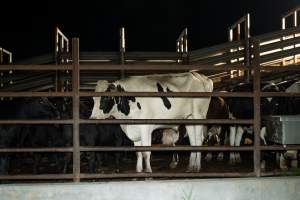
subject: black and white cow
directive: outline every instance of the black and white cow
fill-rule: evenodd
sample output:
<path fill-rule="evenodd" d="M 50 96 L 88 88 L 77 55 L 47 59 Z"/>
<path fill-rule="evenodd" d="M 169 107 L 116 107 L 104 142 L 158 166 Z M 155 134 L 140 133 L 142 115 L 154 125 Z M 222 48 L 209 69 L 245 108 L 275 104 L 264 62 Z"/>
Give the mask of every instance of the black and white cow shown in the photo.
<path fill-rule="evenodd" d="M 112 115 L 118 119 L 205 119 L 210 101 L 210 98 L 170 98 L 166 97 L 158 98 L 130 97 L 103 97 L 94 97 L 94 107 L 90 119 L 105 119 Z M 121 92 L 125 91 L 144 92 L 170 91 L 177 92 L 213 92 L 213 82 L 203 75 L 193 72 L 184 73 L 159 75 L 138 76 L 134 76 L 118 81 L 111 83 L 104 80 L 98 81 L 95 92 L 112 92 L 116 91 Z M 161 125 L 157 124 L 145 125 L 133 125 L 121 124 L 121 128 L 134 143 L 135 146 L 151 146 L 151 133 L 156 129 L 169 127 L 174 128 L 174 125 Z M 203 125 L 196 125 L 194 126 L 187 126 L 188 135 L 192 146 L 202 146 L 203 139 Z M 152 172 L 150 161 L 151 152 L 137 152 L 137 159 L 136 172 L 143 172 L 143 157 L 146 165 L 144 172 Z M 199 171 L 201 167 L 201 152 L 191 152 L 188 171 Z"/>
<path fill-rule="evenodd" d="M 234 97 L 236 98 L 227 98 L 227 102 L 229 107 L 230 114 L 230 118 L 235 119 L 252 119 L 254 116 L 254 112 L 253 99 L 249 98 L 240 98 Z M 253 133 L 253 126 L 245 126 L 237 125 L 235 126 L 230 126 L 230 134 L 229 136 L 230 146 L 240 146 L 243 135 L 246 132 Z M 272 104 L 272 98 L 261 98 L 261 115 L 270 115 L 274 112 Z M 253 83 L 247 83 L 245 84 L 240 84 L 231 90 L 233 92 L 253 92 Z M 261 83 L 261 91 L 270 92 L 278 92 L 279 88 L 275 84 L 271 83 Z M 241 162 L 240 153 L 236 152 L 230 152 L 230 164 L 233 164 Z M 265 139 L 266 131 L 266 127 L 262 126 L 260 134 L 262 140 L 264 144 L 266 144 Z"/>
<path fill-rule="evenodd" d="M 207 126 L 207 132 L 206 136 L 205 143 L 210 146 L 219 145 L 225 145 L 225 138 L 228 133 L 229 133 L 229 126 L 227 125 L 209 125 L 211 126 Z M 228 119 L 229 117 L 229 109 L 227 104 L 224 98 L 218 97 L 212 97 L 210 103 L 207 115 L 207 119 Z M 208 152 L 205 158 L 208 162 L 209 161 L 213 158 L 213 154 L 209 152 Z M 217 160 L 222 160 L 224 156 L 223 152 L 217 152 Z"/>

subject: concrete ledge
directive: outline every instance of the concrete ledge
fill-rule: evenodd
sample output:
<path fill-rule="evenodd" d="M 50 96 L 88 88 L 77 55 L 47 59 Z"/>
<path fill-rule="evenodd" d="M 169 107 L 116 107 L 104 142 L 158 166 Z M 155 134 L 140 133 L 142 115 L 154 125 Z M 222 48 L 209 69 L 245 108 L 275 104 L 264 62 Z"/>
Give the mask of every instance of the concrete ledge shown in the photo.
<path fill-rule="evenodd" d="M 0 185 L 0 199 L 3 200 L 88 200 L 175 200 L 262 200 L 285 200 L 289 199 L 294 200 L 300 200 L 300 177 L 278 177 L 274 178 L 247 178 L 225 179 L 205 179 L 183 180 L 157 181 L 140 181 L 84 183 L 78 183 L 32 184 L 20 184 Z"/>

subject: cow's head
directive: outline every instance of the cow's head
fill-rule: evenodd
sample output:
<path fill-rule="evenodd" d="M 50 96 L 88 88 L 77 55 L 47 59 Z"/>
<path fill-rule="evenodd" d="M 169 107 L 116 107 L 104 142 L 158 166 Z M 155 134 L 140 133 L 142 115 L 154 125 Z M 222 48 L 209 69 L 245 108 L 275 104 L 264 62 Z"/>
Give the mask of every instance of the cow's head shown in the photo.
<path fill-rule="evenodd" d="M 94 97 L 94 106 L 92 114 L 90 118 L 95 119 L 104 119 L 109 117 L 112 115 L 118 118 L 117 116 L 122 113 L 122 114 L 127 115 L 130 113 L 130 101 L 135 102 L 135 97 L 125 96 L 120 97 L 118 96 L 102 96 L 100 97 Z M 108 83 L 107 81 L 98 81 L 96 89 L 96 92 L 123 92 L 125 91 L 123 87 L 121 85 L 112 83 Z"/>

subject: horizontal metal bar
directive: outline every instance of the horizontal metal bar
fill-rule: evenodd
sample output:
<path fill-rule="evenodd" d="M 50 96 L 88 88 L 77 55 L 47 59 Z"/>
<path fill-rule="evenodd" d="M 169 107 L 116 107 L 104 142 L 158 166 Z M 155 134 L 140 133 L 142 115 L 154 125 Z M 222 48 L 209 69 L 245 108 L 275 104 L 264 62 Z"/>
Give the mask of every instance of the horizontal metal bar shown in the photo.
<path fill-rule="evenodd" d="M 261 172 L 261 176 L 298 176 L 300 175 L 299 171 L 274 171 L 270 172 Z"/>
<path fill-rule="evenodd" d="M 261 97 L 300 97 L 300 93 L 296 93 L 280 92 L 261 92 Z"/>
<path fill-rule="evenodd" d="M 219 70 L 223 71 L 228 70 L 247 70 L 251 68 L 240 65 L 235 64 L 235 65 L 218 66 L 208 65 L 201 65 L 197 64 L 189 65 L 176 65 L 172 64 L 168 65 L 147 65 L 143 64 L 137 65 L 132 64 L 120 65 L 93 65 L 81 64 L 80 66 L 80 70 L 110 70 L 108 71 L 117 70 L 132 70 L 153 71 L 153 70 L 160 71 L 177 71 L 198 70 L 210 70 L 214 71 L 214 70 L 218 71 Z"/>
<path fill-rule="evenodd" d="M 282 18 L 285 18 L 290 16 L 294 14 L 295 11 L 299 11 L 300 9 L 300 5 L 297 6 L 290 10 L 286 12 L 282 15 Z"/>
<path fill-rule="evenodd" d="M 35 120 L 0 120 L 0 124 L 12 125 L 21 124 L 72 124 L 73 122 L 73 120 L 37 120 L 33 119 Z"/>
<path fill-rule="evenodd" d="M 44 70 L 72 70 L 73 68 L 73 66 L 71 65 L 0 65 L 0 70 L 35 70 L 39 71 Z"/>
<path fill-rule="evenodd" d="M 127 146 L 129 147 L 105 147 L 101 146 L 91 147 L 82 147 L 84 146 L 80 147 L 80 151 L 85 152 L 95 151 L 99 152 L 103 152 L 107 151 L 111 152 L 128 151 L 164 151 L 162 152 L 169 151 L 252 151 L 254 148 L 251 146 L 230 147 L 228 146 L 178 146 L 174 147 L 170 146 L 150 147 L 145 146 L 137 147 Z"/>
<path fill-rule="evenodd" d="M 53 147 L 49 148 L 0 148 L 0 153 L 12 153 L 29 152 L 40 152 L 38 153 L 47 152 L 72 152 L 73 150 L 73 148 L 71 147 Z"/>
<path fill-rule="evenodd" d="M 171 97 L 207 97 L 214 96 L 219 97 L 217 96 L 228 97 L 253 97 L 253 93 L 249 92 L 80 92 L 80 96 L 126 96 L 145 97 L 160 97 L 164 96 Z"/>
<path fill-rule="evenodd" d="M 299 26 L 297 27 L 293 27 L 288 29 L 276 31 L 274 32 L 264 34 L 257 36 L 251 38 L 251 41 L 260 41 L 260 43 L 277 39 L 281 39 L 279 38 L 290 35 L 299 33 L 300 32 L 300 28 Z"/>
<path fill-rule="evenodd" d="M 274 53 L 261 56 L 260 57 L 260 62 L 263 63 L 269 62 L 272 61 L 279 59 L 282 59 L 286 57 L 293 56 L 300 53 L 300 47 L 295 47 L 295 48 L 282 51 L 276 52 Z"/>
<path fill-rule="evenodd" d="M 0 97 L 72 97 L 72 92 L 33 92 L 27 91 L 29 92 L 0 92 Z"/>
<path fill-rule="evenodd" d="M 219 63 L 224 62 L 230 62 L 230 60 L 238 59 L 242 57 L 244 57 L 244 51 L 238 51 L 232 52 L 228 51 L 221 55 L 211 55 L 213 56 L 197 59 L 198 60 L 194 59 L 192 60 L 193 62 L 198 63 L 202 65 L 210 65 Z M 238 65 L 237 63 L 236 65 Z"/>
<path fill-rule="evenodd" d="M 272 145 L 270 146 L 261 146 L 260 149 L 264 151 L 282 150 L 300 150 L 300 145 Z"/>
<path fill-rule="evenodd" d="M 284 40 L 280 40 L 280 41 L 264 45 L 260 47 L 260 53 L 262 53 L 273 50 L 278 49 L 289 46 L 293 45 L 298 44 L 300 43 L 300 37 L 295 37 L 293 38 Z"/>
<path fill-rule="evenodd" d="M 116 174 L 118 173 L 110 174 L 80 174 L 80 178 L 83 179 L 91 179 L 95 178 L 97 179 L 126 178 L 191 178 L 212 177 L 250 177 L 255 175 L 253 172 L 245 173 L 229 172 L 221 173 L 212 173 L 200 172 L 198 173 L 124 173 Z"/>
<path fill-rule="evenodd" d="M 83 120 L 84 119 L 80 120 L 81 125 L 82 124 L 253 124 L 253 120 L 251 119 L 238 119 L 240 120 L 234 119 L 184 119 L 112 119 L 114 120 L 106 119 L 101 119 Z"/>
<path fill-rule="evenodd" d="M 300 71 L 300 65 L 291 65 L 287 66 L 262 66 L 261 65 L 260 70 L 265 70 L 280 71 Z"/>
<path fill-rule="evenodd" d="M 42 175 L 0 175 L 0 180 L 50 180 L 67 179 L 73 179 L 73 174 L 44 174 Z"/>
<path fill-rule="evenodd" d="M 212 46 L 207 48 L 190 51 L 190 58 L 194 59 L 204 57 L 209 57 L 212 55 L 216 55 L 214 54 L 229 52 L 231 48 L 232 49 L 236 49 L 244 44 L 243 43 L 242 41 L 232 41 L 234 42 L 229 42 L 218 45 Z"/>

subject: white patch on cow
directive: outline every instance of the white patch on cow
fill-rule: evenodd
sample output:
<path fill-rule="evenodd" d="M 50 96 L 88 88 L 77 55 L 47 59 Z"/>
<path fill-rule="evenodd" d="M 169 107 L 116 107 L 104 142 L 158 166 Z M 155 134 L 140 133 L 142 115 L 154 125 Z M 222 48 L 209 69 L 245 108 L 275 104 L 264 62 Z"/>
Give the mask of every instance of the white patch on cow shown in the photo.
<path fill-rule="evenodd" d="M 179 132 L 173 129 L 164 129 L 163 132 L 162 140 L 162 144 L 171 146 L 175 146 L 175 143 L 178 141 L 179 137 Z"/>
<path fill-rule="evenodd" d="M 177 130 L 171 129 L 167 128 L 169 129 L 164 129 L 163 132 L 162 140 L 162 144 L 171 146 L 175 146 L 175 144 L 179 139 L 179 132 Z M 177 152 L 174 152 L 173 154 L 171 163 L 168 165 L 173 169 L 177 167 L 179 161 L 179 157 Z"/>
<path fill-rule="evenodd" d="M 100 98 L 94 98 L 95 103 L 91 117 L 94 119 L 103 119 L 110 115 L 114 116 L 117 119 L 199 119 L 205 119 L 207 114 L 210 98 L 206 97 L 200 98 L 168 98 L 172 106 L 169 110 L 163 109 L 164 106 L 160 98 L 151 97 L 147 98 L 143 97 L 136 97 L 136 102 L 139 102 L 141 109 L 138 108 L 136 103 L 129 102 L 130 111 L 128 115 L 125 115 L 117 110 L 115 105 L 109 113 L 105 114 L 99 109 Z M 134 76 L 112 83 L 121 86 L 125 91 L 136 92 L 157 92 L 157 81 L 165 88 L 167 87 L 174 92 L 213 92 L 213 82 L 205 76 L 203 75 L 192 72 L 186 73 L 157 75 L 139 76 Z M 145 125 L 139 125 L 121 124 L 121 128 L 132 141 L 134 141 L 135 146 L 151 146 L 151 134 L 153 130 L 160 128 L 171 128 L 176 129 L 177 126 L 173 125 L 161 125 L 157 124 Z M 203 142 L 203 125 L 196 125 L 194 126 L 186 126 L 191 146 L 201 146 Z M 191 152 L 189 166 L 189 171 L 199 171 L 201 167 L 201 152 Z M 151 152 L 143 152 L 142 155 L 145 161 L 145 172 L 151 172 L 150 157 Z M 109 83 L 107 82 L 99 81 L 95 91 L 98 92 L 103 92 L 107 89 L 103 86 Z M 138 153 L 137 166 L 137 172 L 143 171 L 143 168 L 141 158 L 141 154 Z"/>

